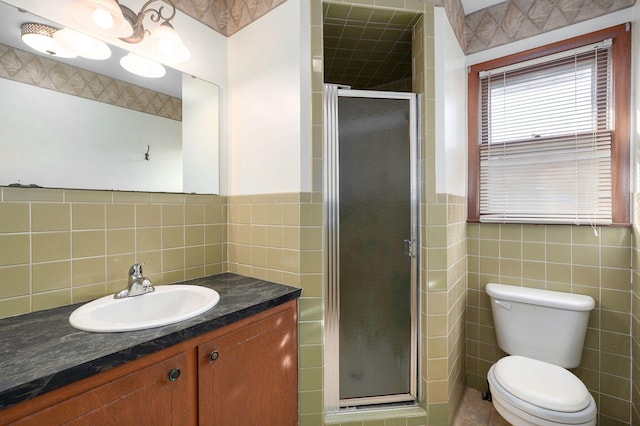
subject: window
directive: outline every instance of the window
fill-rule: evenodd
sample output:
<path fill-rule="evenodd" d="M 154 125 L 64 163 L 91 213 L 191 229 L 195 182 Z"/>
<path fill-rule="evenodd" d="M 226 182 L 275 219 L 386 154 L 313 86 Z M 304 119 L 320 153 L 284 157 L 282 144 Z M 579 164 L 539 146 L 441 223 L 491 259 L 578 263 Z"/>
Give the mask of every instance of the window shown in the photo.
<path fill-rule="evenodd" d="M 625 25 L 612 28 L 508 57 L 472 66 L 469 77 L 469 220 L 483 222 L 600 224 L 629 223 L 629 184 L 630 32 Z"/>

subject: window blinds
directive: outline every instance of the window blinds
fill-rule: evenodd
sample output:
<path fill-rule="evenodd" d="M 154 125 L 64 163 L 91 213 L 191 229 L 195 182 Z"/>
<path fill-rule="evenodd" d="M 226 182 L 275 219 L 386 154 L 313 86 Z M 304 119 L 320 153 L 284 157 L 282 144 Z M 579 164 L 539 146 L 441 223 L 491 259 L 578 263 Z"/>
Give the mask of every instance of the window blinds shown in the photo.
<path fill-rule="evenodd" d="M 481 73 L 480 207 L 480 222 L 603 224 L 612 223 L 611 146 L 612 139 L 610 49 L 611 41 L 550 58 L 545 61 L 536 60 L 511 68 Z"/>

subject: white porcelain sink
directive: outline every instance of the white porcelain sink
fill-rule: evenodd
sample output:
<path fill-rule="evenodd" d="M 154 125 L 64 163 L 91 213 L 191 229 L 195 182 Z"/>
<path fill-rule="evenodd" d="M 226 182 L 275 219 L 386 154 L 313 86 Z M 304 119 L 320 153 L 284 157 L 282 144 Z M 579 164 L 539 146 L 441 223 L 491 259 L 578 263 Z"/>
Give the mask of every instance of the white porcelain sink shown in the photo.
<path fill-rule="evenodd" d="M 219 294 L 214 290 L 205 287 L 193 285 L 162 285 L 154 287 L 156 291 L 139 296 L 115 299 L 112 294 L 87 303 L 74 310 L 69 318 L 70 324 L 75 328 L 82 330 L 96 332 L 117 332 L 139 330 L 162 326 L 185 320 L 206 312 L 217 304 L 220 298 Z"/>

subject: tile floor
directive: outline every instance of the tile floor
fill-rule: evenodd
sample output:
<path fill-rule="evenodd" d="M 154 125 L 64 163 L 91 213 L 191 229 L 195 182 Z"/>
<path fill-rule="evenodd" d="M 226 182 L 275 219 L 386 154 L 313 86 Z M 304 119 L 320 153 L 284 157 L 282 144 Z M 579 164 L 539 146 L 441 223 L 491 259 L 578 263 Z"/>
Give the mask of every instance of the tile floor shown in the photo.
<path fill-rule="evenodd" d="M 481 391 L 467 387 L 457 414 L 454 421 L 453 426 L 509 426 L 509 423 L 501 417 L 490 402 L 482 400 Z"/>

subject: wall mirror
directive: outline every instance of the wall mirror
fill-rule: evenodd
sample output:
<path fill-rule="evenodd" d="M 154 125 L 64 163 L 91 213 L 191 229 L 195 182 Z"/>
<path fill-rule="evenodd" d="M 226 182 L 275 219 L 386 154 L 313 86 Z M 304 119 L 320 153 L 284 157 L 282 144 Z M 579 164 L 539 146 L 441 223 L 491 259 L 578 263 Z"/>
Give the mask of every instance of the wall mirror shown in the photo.
<path fill-rule="evenodd" d="M 61 188 L 217 194 L 219 190 L 219 90 L 216 85 L 166 67 L 166 75 L 161 78 L 146 78 L 135 76 L 122 69 L 118 61 L 129 52 L 111 45 L 112 56 L 109 60 L 92 60 L 81 58 L 60 58 L 33 50 L 21 40 L 21 24 L 30 22 L 44 24 L 59 29 L 63 26 L 0 1 L 0 112 L 2 119 L 0 130 L 0 187 L 14 184 Z"/>

